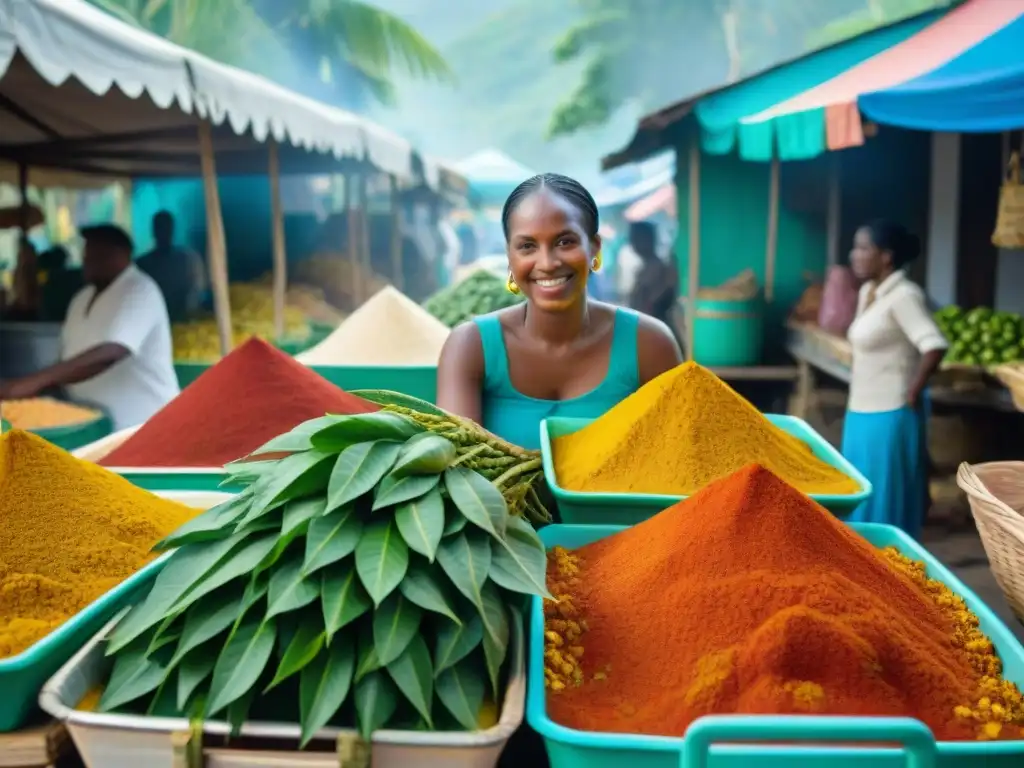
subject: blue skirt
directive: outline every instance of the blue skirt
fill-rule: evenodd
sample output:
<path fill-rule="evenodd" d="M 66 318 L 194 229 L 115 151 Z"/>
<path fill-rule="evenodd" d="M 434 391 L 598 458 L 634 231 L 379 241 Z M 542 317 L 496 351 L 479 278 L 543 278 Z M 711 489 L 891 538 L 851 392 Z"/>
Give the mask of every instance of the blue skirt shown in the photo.
<path fill-rule="evenodd" d="M 873 496 L 856 509 L 848 519 L 852 522 L 877 522 L 897 526 L 915 538 L 919 537 L 928 507 L 928 462 L 926 425 L 929 408 L 926 395 L 917 408 L 904 407 L 893 411 L 865 413 L 848 411 L 845 420 L 841 452 L 873 484 Z"/>

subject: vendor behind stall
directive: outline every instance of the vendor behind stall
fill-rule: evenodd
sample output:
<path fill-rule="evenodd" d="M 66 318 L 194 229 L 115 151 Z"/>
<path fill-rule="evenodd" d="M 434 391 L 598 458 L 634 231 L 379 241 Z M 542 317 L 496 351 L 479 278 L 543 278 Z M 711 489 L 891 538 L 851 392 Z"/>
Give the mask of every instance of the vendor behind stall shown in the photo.
<path fill-rule="evenodd" d="M 155 282 L 132 264 L 132 240 L 122 229 L 114 225 L 106 224 L 84 229 L 83 275 L 86 285 L 72 298 L 62 330 L 62 361 L 24 378 L 0 384 L 0 399 L 32 397 L 47 389 L 63 387 L 73 399 L 97 405 L 108 412 L 117 430 L 143 423 L 179 392 L 172 361 L 170 325 L 164 300 Z"/>
<path fill-rule="evenodd" d="M 163 295 L 171 321 L 177 322 L 190 319 L 200 312 L 206 288 L 205 272 L 202 260 L 198 254 L 186 247 L 175 245 L 175 220 L 169 211 L 159 211 L 152 218 L 152 230 L 155 248 L 138 258 L 137 266 L 155 281 Z"/>

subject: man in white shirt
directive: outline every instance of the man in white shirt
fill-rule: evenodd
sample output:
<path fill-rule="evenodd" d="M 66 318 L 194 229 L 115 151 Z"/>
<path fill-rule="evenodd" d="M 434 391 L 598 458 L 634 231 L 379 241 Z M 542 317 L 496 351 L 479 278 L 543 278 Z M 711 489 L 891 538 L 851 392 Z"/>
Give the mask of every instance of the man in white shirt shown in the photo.
<path fill-rule="evenodd" d="M 173 367 L 170 325 L 164 299 L 156 283 L 132 264 L 133 245 L 129 236 L 119 227 L 107 224 L 82 229 L 84 241 L 83 274 L 86 284 L 71 300 L 63 327 L 61 362 L 26 377 L 0 385 L 0 399 L 32 397 L 49 388 L 63 387 L 75 401 L 95 404 L 108 412 L 116 430 L 141 424 L 180 392 Z"/>

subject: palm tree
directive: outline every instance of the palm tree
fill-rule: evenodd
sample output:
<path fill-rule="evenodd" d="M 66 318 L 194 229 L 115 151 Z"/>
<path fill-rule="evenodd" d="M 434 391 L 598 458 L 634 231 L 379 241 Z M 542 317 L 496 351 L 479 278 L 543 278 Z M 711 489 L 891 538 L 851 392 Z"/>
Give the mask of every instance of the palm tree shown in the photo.
<path fill-rule="evenodd" d="M 253 71 L 308 96 L 350 109 L 362 109 L 373 100 L 387 104 L 393 102 L 392 76 L 399 72 L 426 79 L 451 80 L 452 74 L 440 53 L 417 31 L 397 17 L 360 0 L 293 0 L 284 3 L 279 0 L 90 0 L 95 5 L 129 23 L 153 31 L 167 39 L 221 61 Z"/>

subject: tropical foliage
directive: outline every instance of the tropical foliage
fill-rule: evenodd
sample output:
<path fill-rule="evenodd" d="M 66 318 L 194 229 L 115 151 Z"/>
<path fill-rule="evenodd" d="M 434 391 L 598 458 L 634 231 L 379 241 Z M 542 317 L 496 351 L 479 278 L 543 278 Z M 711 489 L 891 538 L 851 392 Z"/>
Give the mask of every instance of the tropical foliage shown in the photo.
<path fill-rule="evenodd" d="M 359 108 L 374 100 L 386 103 L 393 102 L 392 78 L 397 72 L 418 79 L 450 80 L 451 72 L 441 55 L 422 35 L 398 17 L 368 3 L 352 0 L 282 2 L 273 0 L 91 0 L 96 5 L 123 20 L 146 29 L 220 61 L 254 71 L 306 95 L 349 108 Z"/>

